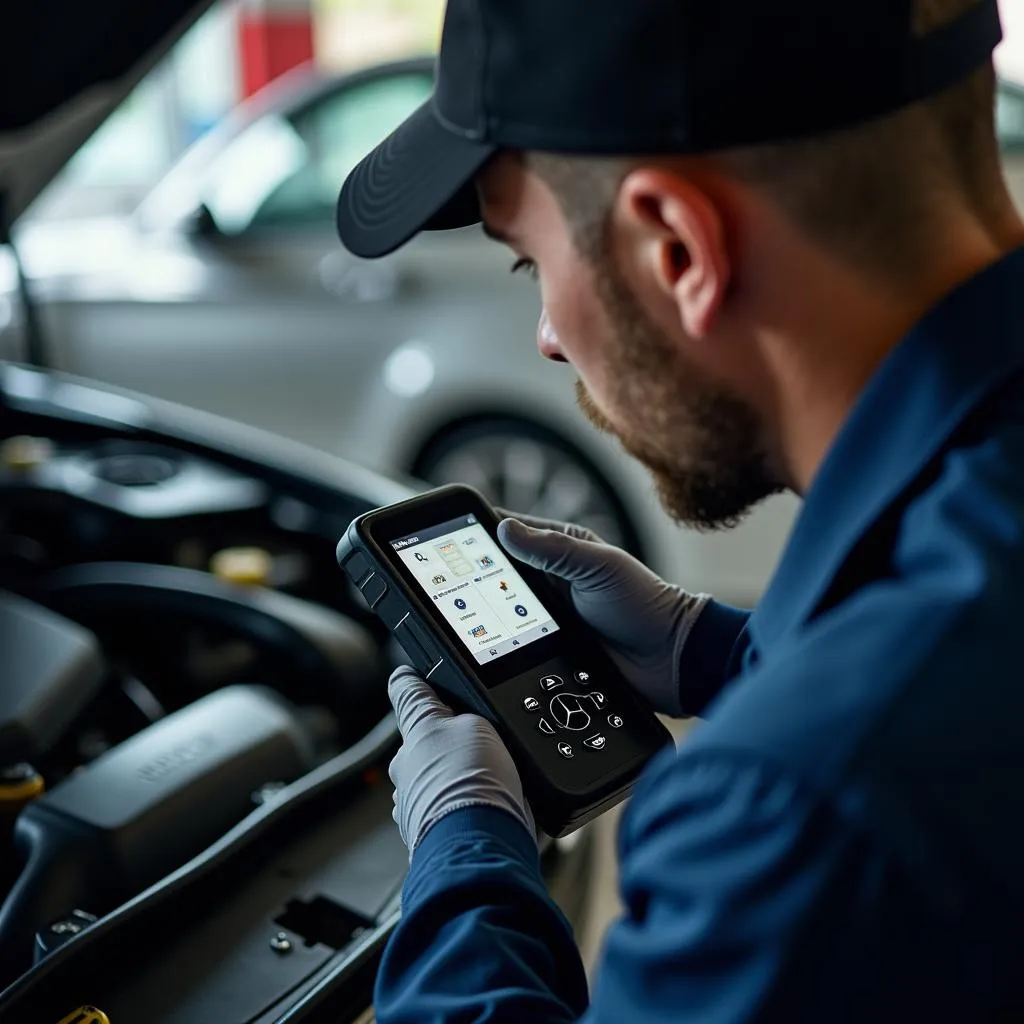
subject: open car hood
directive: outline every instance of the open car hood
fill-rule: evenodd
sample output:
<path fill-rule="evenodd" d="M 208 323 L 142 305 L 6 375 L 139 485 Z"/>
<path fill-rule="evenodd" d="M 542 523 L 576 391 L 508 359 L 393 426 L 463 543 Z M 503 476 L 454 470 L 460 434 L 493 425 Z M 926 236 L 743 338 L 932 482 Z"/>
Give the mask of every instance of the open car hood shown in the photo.
<path fill-rule="evenodd" d="M 0 20 L 0 224 L 9 227 L 145 75 L 214 1 L 208 0 L 23 0 L 5 5 Z"/>

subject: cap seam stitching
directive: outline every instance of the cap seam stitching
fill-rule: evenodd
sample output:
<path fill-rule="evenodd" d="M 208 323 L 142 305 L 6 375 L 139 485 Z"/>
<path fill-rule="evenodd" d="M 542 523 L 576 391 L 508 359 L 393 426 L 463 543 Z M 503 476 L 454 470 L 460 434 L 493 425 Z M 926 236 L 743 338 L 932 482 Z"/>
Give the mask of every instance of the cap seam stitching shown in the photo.
<path fill-rule="evenodd" d="M 485 141 L 485 133 L 476 129 L 468 129 L 449 120 L 440 110 L 435 100 L 431 105 L 435 118 L 443 129 L 464 138 L 476 142 L 481 142 Z"/>

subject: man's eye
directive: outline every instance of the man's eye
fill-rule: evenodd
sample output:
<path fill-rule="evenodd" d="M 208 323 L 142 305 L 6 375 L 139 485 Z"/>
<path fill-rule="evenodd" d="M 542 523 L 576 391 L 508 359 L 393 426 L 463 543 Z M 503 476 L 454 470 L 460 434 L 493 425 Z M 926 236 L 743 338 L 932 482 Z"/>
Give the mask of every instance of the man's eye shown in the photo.
<path fill-rule="evenodd" d="M 520 258 L 515 262 L 511 268 L 511 272 L 514 274 L 521 272 L 526 272 L 532 278 L 536 280 L 538 276 L 538 271 L 536 263 L 532 259 L 526 258 Z"/>

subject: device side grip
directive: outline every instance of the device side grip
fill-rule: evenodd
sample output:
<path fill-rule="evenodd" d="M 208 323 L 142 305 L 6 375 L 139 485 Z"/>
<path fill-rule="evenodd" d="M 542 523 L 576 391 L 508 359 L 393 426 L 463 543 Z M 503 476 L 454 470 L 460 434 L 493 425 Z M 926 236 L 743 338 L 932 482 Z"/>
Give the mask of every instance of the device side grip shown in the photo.
<path fill-rule="evenodd" d="M 379 567 L 372 551 L 367 550 L 354 522 L 337 546 L 338 564 L 360 591 L 370 608 L 385 624 L 406 653 L 412 666 L 440 692 L 456 711 L 475 713 L 495 722 L 495 714 L 449 656 L 418 622 L 412 606 Z"/>

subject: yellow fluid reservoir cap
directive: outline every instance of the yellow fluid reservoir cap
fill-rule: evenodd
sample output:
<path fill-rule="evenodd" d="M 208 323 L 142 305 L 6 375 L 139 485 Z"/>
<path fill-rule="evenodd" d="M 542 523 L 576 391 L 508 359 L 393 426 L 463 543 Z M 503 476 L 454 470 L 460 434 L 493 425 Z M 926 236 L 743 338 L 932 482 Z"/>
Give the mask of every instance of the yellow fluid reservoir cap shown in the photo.
<path fill-rule="evenodd" d="M 34 468 L 46 462 L 51 458 L 53 451 L 53 443 L 47 438 L 24 436 L 16 436 L 7 439 L 0 443 L 0 463 L 10 469 L 25 470 Z"/>
<path fill-rule="evenodd" d="M 25 762 L 0 768 L 0 811 L 13 805 L 19 807 L 42 794 L 45 788 L 43 777 L 30 765 Z"/>
<path fill-rule="evenodd" d="M 82 1006 L 65 1017 L 60 1020 L 57 1024 L 111 1024 L 107 1015 L 97 1008 L 93 1006 Z"/>
<path fill-rule="evenodd" d="M 213 574 L 222 579 L 233 583 L 252 586 L 264 586 L 268 584 L 273 566 L 273 557 L 264 549 L 252 547 L 226 548 L 216 553 L 211 560 L 210 569 Z"/>

